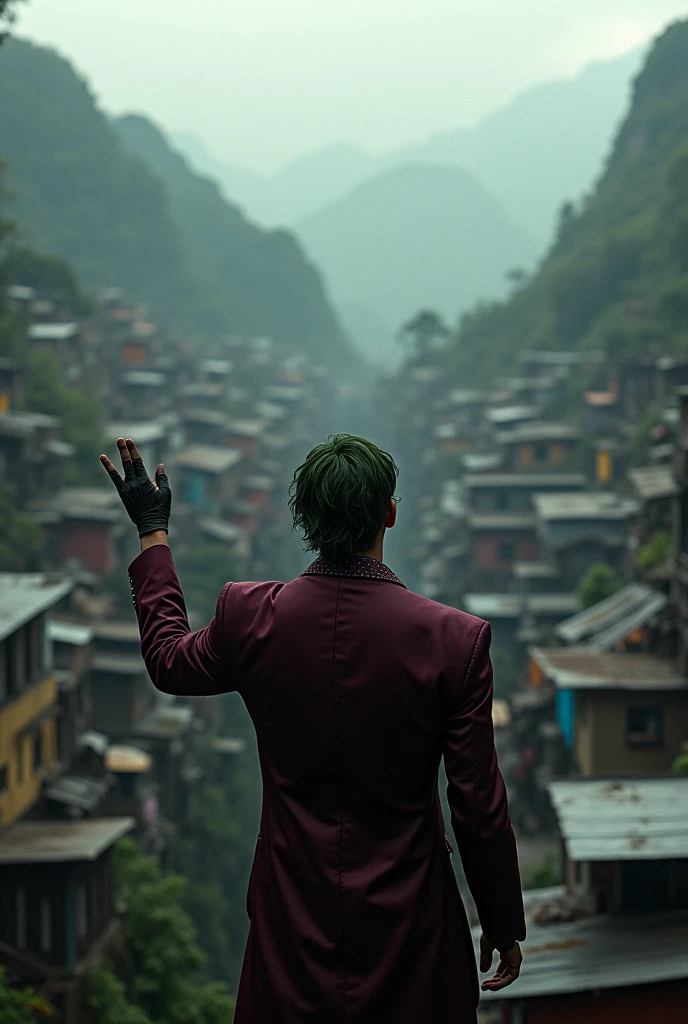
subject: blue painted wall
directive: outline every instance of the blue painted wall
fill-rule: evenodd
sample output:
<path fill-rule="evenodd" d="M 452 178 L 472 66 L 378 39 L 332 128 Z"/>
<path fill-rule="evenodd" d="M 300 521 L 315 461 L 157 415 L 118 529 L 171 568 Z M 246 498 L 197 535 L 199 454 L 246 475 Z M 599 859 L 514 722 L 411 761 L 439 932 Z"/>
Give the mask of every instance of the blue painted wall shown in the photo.
<path fill-rule="evenodd" d="M 575 691 L 570 689 L 560 689 L 556 690 L 555 707 L 557 723 L 562 731 L 567 749 L 571 748 L 573 744 L 574 734 Z"/>

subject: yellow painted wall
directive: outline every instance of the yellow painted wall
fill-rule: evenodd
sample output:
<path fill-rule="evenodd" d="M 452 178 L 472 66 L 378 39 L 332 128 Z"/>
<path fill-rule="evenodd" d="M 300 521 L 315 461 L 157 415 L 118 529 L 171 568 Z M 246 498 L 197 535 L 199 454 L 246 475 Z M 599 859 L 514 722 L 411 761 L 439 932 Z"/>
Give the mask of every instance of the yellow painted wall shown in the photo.
<path fill-rule="evenodd" d="M 688 694 L 684 691 L 644 692 L 591 690 L 587 696 L 587 718 L 582 704 L 577 710 L 574 750 L 583 774 L 668 772 L 674 759 L 680 752 L 682 742 L 688 735 Z M 626 738 L 627 712 L 630 707 L 659 707 L 663 710 L 664 741 L 658 748 L 629 747 Z"/>
<path fill-rule="evenodd" d="M 597 454 L 597 465 L 596 474 L 598 482 L 605 484 L 611 480 L 612 476 L 612 460 L 608 451 L 600 450 Z"/>
<path fill-rule="evenodd" d="M 38 796 L 42 778 L 46 770 L 54 764 L 56 747 L 54 718 L 41 725 L 43 749 L 43 767 L 33 773 L 31 733 L 24 735 L 20 746 L 17 734 L 36 717 L 57 704 L 57 686 L 53 676 L 49 675 L 0 709 L 0 763 L 8 767 L 7 791 L 0 796 L 0 829 L 4 828 L 29 809 Z M 19 756 L 22 760 L 21 771 L 18 762 Z"/>

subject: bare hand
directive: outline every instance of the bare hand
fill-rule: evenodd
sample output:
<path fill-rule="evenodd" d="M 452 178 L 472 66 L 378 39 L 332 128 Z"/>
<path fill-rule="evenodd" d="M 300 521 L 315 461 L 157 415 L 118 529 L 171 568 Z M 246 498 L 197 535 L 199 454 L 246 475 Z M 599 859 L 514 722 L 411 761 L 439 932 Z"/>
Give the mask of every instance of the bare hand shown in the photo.
<path fill-rule="evenodd" d="M 511 950 L 500 954 L 500 959 L 496 973 L 490 978 L 484 981 L 481 986 L 483 991 L 498 991 L 513 983 L 519 977 L 523 957 L 519 943 L 515 942 Z M 483 974 L 491 969 L 495 948 L 485 936 L 481 934 L 480 941 L 480 970 Z"/>

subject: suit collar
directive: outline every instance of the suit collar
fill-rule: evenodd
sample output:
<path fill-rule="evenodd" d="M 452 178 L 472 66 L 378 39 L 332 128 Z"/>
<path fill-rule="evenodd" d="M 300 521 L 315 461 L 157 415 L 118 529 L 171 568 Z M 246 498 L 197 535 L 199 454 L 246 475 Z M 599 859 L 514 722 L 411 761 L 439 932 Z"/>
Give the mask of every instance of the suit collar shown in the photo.
<path fill-rule="evenodd" d="M 301 575 L 328 575 L 341 577 L 378 579 L 398 584 L 406 589 L 406 585 L 381 561 L 366 555 L 357 555 L 345 562 L 337 562 L 329 561 L 320 554 Z"/>

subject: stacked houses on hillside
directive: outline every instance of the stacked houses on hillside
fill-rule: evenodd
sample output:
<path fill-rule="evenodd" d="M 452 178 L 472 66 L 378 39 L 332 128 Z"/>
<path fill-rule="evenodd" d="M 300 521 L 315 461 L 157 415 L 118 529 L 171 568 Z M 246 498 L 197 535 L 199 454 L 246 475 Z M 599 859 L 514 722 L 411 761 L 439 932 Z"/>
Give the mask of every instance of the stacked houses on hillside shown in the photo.
<path fill-rule="evenodd" d="M 412 446 L 404 487 L 420 504 L 407 581 L 431 598 L 457 606 L 491 622 L 495 671 L 494 725 L 517 833 L 557 836 L 561 885 L 525 894 L 529 931 L 520 981 L 481 1002 L 487 1019 L 512 1024 L 683 1022 L 688 1012 L 688 777 L 672 770 L 688 736 L 688 409 L 687 364 L 673 359 L 642 359 L 613 367 L 599 353 L 527 352 L 522 355 L 522 377 L 496 382 L 493 391 L 453 391 L 434 368 L 417 366 L 406 373 L 403 408 L 424 410 L 416 422 L 408 415 L 398 426 L 397 447 Z M 614 593 L 581 608 L 581 580 L 593 580 L 600 566 Z"/>
<path fill-rule="evenodd" d="M 96 461 L 88 487 L 73 479 L 75 447 L 64 440 L 59 418 L 27 410 L 24 374 L 19 361 L 0 360 L 0 490 L 41 529 L 41 549 L 27 556 L 21 572 L 0 572 L 0 959 L 12 983 L 32 985 L 53 1004 L 62 1024 L 93 1024 L 84 987 L 88 972 L 104 958 L 127 965 L 114 889 L 113 849 L 125 834 L 166 865 L 177 830 L 192 823 L 199 778 L 198 742 L 205 734 L 229 765 L 244 752 L 244 740 L 218 734 L 217 703 L 161 695 L 151 684 L 142 659 L 134 608 L 117 600 L 117 579 L 126 587 L 126 568 L 139 546 L 116 493 Z M 15 285 L 8 296 L 26 324 L 26 347 L 47 354 L 66 385 L 83 384 L 100 396 L 103 409 L 103 448 L 113 454 L 117 436 L 134 437 L 150 473 L 163 459 L 173 485 L 175 513 L 169 533 L 178 560 L 194 545 L 207 545 L 216 561 L 227 560 L 241 578 L 287 578 L 301 570 L 287 536 L 286 498 L 291 473 L 322 429 L 330 397 L 323 371 L 263 338 L 229 338 L 218 353 L 206 353 L 192 339 L 175 339 L 117 290 L 109 290 L 86 318 L 73 312 L 60 298 Z M 193 626 L 205 625 L 192 605 L 189 609 Z"/>

